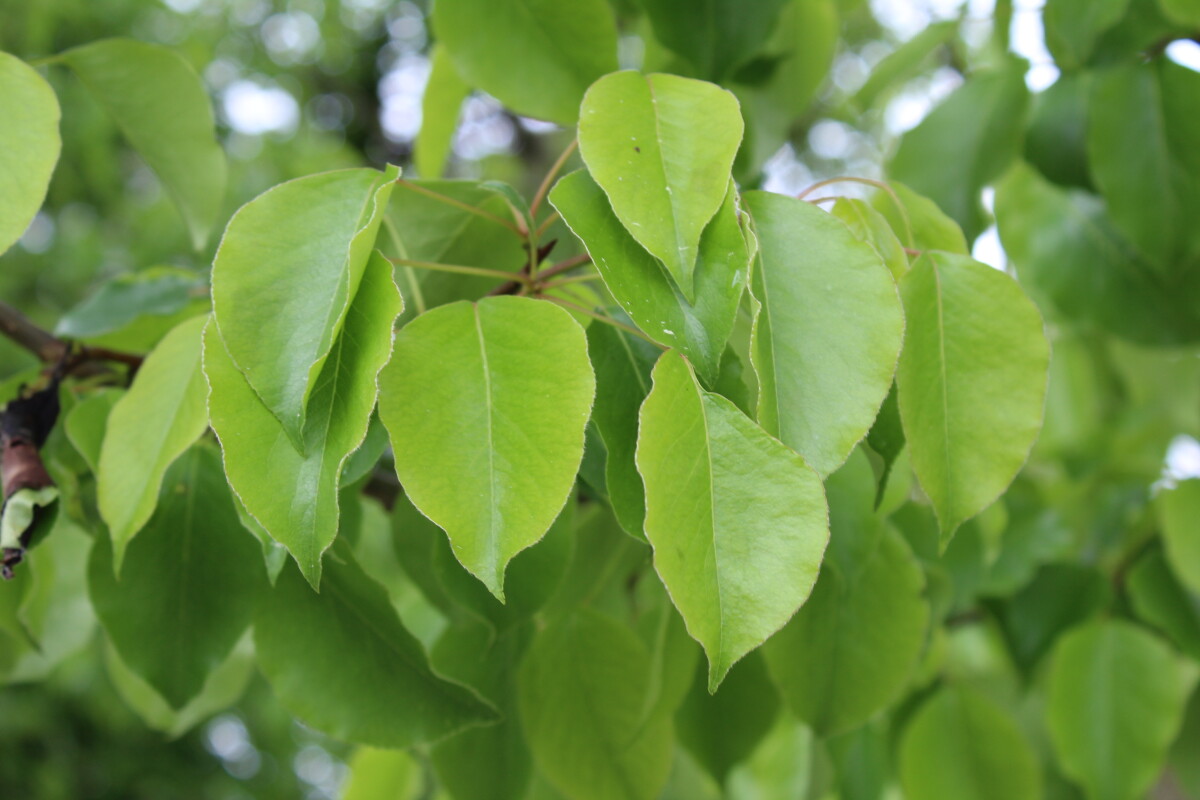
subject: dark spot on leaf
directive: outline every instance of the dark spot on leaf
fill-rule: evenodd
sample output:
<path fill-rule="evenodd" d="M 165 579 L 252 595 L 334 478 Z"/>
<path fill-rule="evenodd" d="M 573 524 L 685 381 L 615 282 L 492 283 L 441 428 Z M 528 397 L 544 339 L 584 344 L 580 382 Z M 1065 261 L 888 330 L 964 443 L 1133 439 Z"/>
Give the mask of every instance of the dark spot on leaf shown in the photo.
<path fill-rule="evenodd" d="M 634 148 L 635 152 L 640 153 L 640 147 L 638 146 L 634 146 Z"/>

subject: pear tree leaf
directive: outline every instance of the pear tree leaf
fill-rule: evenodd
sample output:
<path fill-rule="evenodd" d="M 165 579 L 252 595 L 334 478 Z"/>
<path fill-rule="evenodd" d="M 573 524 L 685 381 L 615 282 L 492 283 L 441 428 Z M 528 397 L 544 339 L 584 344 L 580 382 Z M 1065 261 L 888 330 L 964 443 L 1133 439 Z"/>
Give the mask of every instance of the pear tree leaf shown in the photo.
<path fill-rule="evenodd" d="M 97 471 L 97 498 L 101 517 L 108 527 L 113 547 L 113 566 L 119 574 L 127 545 L 153 514 L 165 470 L 208 428 L 204 375 L 201 369 L 201 334 L 208 320 L 207 315 L 184 321 L 164 338 L 142 364 L 129 391 L 116 402 L 108 416 Z"/>
<path fill-rule="evenodd" d="M 820 479 L 801 457 L 765 433 L 726 399 L 702 390 L 685 358 L 670 350 L 661 357 L 653 372 L 653 387 L 641 409 L 636 461 L 646 487 L 645 533 L 654 550 L 654 566 L 683 617 L 690 635 L 702 644 L 709 661 L 708 691 L 714 692 L 733 664 L 785 624 L 810 594 L 829 537 L 827 509 Z"/>
<path fill-rule="evenodd" d="M 724 204 L 702 237 L 694 276 L 695 302 L 689 302 L 658 263 L 627 232 L 613 212 L 603 192 L 585 171 L 580 170 L 562 178 L 550 194 L 550 201 L 587 248 L 609 291 L 638 327 L 659 344 L 680 349 L 708 384 L 717 379 L 724 347 L 733 330 L 741 297 L 749 275 L 750 248 L 740 227 L 736 189 L 730 180 Z"/>
<path fill-rule="evenodd" d="M 1196 681 L 1196 668 L 1186 665 L 1165 643 L 1136 625 L 1116 620 L 1098 620 L 1074 629 L 1058 640 L 1049 670 L 1046 721 L 1058 761 L 1066 775 L 1083 786 L 1092 800 L 1134 800 L 1143 796 L 1155 782 L 1181 724 L 1186 701 Z"/>
<path fill-rule="evenodd" d="M 489 93 L 517 113 L 566 125 L 576 123 L 580 101 L 590 83 L 617 68 L 617 31 L 612 7 L 604 0 L 578 0 L 566 5 L 550 0 L 444 0 L 434 5 L 432 24 L 439 40 L 445 47 L 465 82 Z"/>
<path fill-rule="evenodd" d="M 343 170 L 308 176 L 277 185 L 243 206 L 230 221 L 212 266 L 213 317 L 225 350 L 250 387 L 281 424 L 296 449 L 304 456 L 306 411 L 363 276 L 399 168 L 390 167 L 383 173 L 368 169 Z"/>
<path fill-rule="evenodd" d="M 5 121 L 0 134 L 0 254 L 5 251 L 22 236 L 42 205 L 61 150 L 61 139 L 59 131 L 60 109 L 54 90 L 35 70 L 13 55 L 0 52 L 0 117 Z"/>
<path fill-rule="evenodd" d="M 554 521 L 570 494 L 583 453 L 584 431 L 594 398 L 595 384 L 584 332 L 566 311 L 546 301 L 501 295 L 473 303 L 457 302 L 430 310 L 406 325 L 397 336 L 394 355 L 381 377 L 380 416 L 391 437 L 397 474 L 413 505 L 447 532 L 455 557 L 503 603 L 505 568 L 514 555 L 540 540 Z"/>
<path fill-rule="evenodd" d="M 712 84 L 668 74 L 643 75 L 629 70 L 608 75 L 592 85 L 583 100 L 579 130 L 579 152 L 592 177 L 610 201 L 614 213 L 635 240 L 663 264 L 687 300 L 695 300 L 694 274 L 701 235 L 726 198 L 733 161 L 743 134 L 743 123 L 735 95 Z"/>
<path fill-rule="evenodd" d="M 781 195 L 757 191 L 745 196 L 760 247 L 750 289 L 761 306 L 755 318 L 751 351 L 759 383 L 758 420 L 764 429 L 801 454 L 823 477 L 837 468 L 869 430 L 890 388 L 903 339 L 904 317 L 894 280 L 875 249 L 858 239 L 842 221 L 810 204 Z"/>
<path fill-rule="evenodd" d="M 221 443 L 228 480 L 248 513 L 275 540 L 286 547 L 314 588 L 320 584 L 321 556 L 337 536 L 339 519 L 338 486 L 347 458 L 365 439 L 376 396 L 377 377 L 391 353 L 393 322 L 402 309 L 402 302 L 391 276 L 391 265 L 377 253 L 370 259 L 340 335 L 336 339 L 315 386 L 303 431 L 306 456 L 297 451 L 281 424 L 262 403 L 234 363 L 214 325 L 207 327 L 204 338 L 204 372 L 208 379 L 210 422 Z"/>
<path fill-rule="evenodd" d="M 227 170 L 226 158 L 217 141 L 212 106 L 202 79 L 182 56 L 164 46 L 130 39 L 106 39 L 63 52 L 56 58 L 70 67 L 97 101 L 110 113 L 126 138 L 153 170 L 180 211 L 196 249 L 203 247 L 222 210 Z"/>
<path fill-rule="evenodd" d="M 1047 383 L 1049 347 L 1038 311 L 1010 276 L 964 256 L 929 252 L 918 259 L 900 284 L 908 324 L 896 376 L 899 410 L 914 472 L 933 504 L 942 533 L 943 549 L 958 526 L 990 505 L 1002 493 L 1025 462 L 1041 426 Z"/>

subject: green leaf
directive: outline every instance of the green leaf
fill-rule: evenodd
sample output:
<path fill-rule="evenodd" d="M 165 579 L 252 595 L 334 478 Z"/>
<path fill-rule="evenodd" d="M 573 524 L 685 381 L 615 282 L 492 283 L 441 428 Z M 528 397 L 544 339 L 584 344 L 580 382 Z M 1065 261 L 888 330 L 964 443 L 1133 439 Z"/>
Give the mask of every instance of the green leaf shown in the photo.
<path fill-rule="evenodd" d="M 125 328 L 141 318 L 150 317 L 166 320 L 187 308 L 198 291 L 202 297 L 206 290 L 204 276 L 181 268 L 163 266 L 149 268 L 138 272 L 119 275 L 103 284 L 96 292 L 62 316 L 54 329 L 57 336 L 78 339 L 93 339 Z"/>
<path fill-rule="evenodd" d="M 296 559 L 304 575 L 315 588 L 320 582 L 321 556 L 337 535 L 339 515 L 337 494 L 340 476 L 348 456 L 364 441 L 375 402 L 377 378 L 391 351 L 393 322 L 403 306 L 391 276 L 391 265 L 377 253 L 370 259 L 340 335 L 336 339 L 312 395 L 303 432 L 306 456 L 298 453 L 281 424 L 259 400 L 228 354 L 214 325 L 207 327 L 204 338 L 204 370 L 209 383 L 209 410 L 213 428 L 221 442 L 228 481 L 251 516 Z"/>
<path fill-rule="evenodd" d="M 877 458 L 870 459 L 877 476 L 877 490 L 875 498 L 876 510 L 880 507 L 888 490 L 891 473 L 906 444 L 898 404 L 896 388 L 894 382 L 866 438 L 866 442 L 871 451 Z"/>
<path fill-rule="evenodd" d="M 208 317 L 195 317 L 176 327 L 143 362 L 129 391 L 117 401 L 108 417 L 97 473 L 97 496 L 100 514 L 109 529 L 114 552 L 114 567 L 119 573 L 127 545 L 153 514 L 164 472 L 202 434 L 208 426 L 204 378 L 201 368 L 201 335 Z"/>
<path fill-rule="evenodd" d="M 638 431 L 638 411 L 650 389 L 650 374 L 660 351 L 644 340 L 611 325 L 594 324 L 589 326 L 587 333 L 589 353 L 596 376 L 597 393 L 592 418 L 602 438 L 607 453 L 605 479 L 610 503 L 623 528 L 633 536 L 644 538 L 645 497 L 642 481 L 634 460 Z"/>
<path fill-rule="evenodd" d="M 1093 568 L 1071 563 L 1056 563 L 1043 566 L 1026 586 L 1009 598 L 1000 617 L 1014 663 L 1027 673 L 1031 672 L 1064 632 L 1101 612 L 1111 601 L 1111 588 L 1104 575 Z"/>
<path fill-rule="evenodd" d="M 1158 0 L 1158 4 L 1162 11 L 1170 20 L 1178 25 L 1193 28 L 1200 26 L 1200 3 L 1195 0 Z"/>
<path fill-rule="evenodd" d="M 898 281 L 909 269 L 909 260 L 902 244 L 885 217 L 877 210 L 861 200 L 849 198 L 839 198 L 830 210 L 831 214 L 839 219 L 849 227 L 856 238 L 872 246 L 890 270 L 894 278 Z"/>
<path fill-rule="evenodd" d="M 1039 313 L 1010 276 L 968 258 L 941 253 L 925 253 L 900 283 L 908 325 L 896 377 L 900 413 L 915 473 L 937 512 L 944 546 L 959 525 L 991 504 L 1006 488 L 1025 461 L 1041 426 L 1050 352 Z"/>
<path fill-rule="evenodd" d="M 1193 592 L 1200 593 L 1200 510 L 1200 479 L 1189 479 L 1178 483 L 1175 487 L 1163 490 L 1158 497 L 1157 506 L 1167 560 L 1182 583 Z"/>
<path fill-rule="evenodd" d="M 737 0 L 705 0 L 697 4 L 683 0 L 643 0 L 641 4 L 653 25 L 656 39 L 686 59 L 696 68 L 698 76 L 713 81 L 721 81 L 761 49 L 774 29 L 787 0 L 767 0 L 747 5 Z"/>
<path fill-rule="evenodd" d="M 642 723 L 643 702 L 650 679 L 650 659 L 645 647 L 632 630 L 597 612 L 585 609 L 540 631 L 521 667 L 518 681 L 521 720 L 538 769 L 555 787 L 574 800 L 652 800 L 667 781 L 671 760 L 672 734 L 670 718 L 662 714 Z"/>
<path fill-rule="evenodd" d="M 715 779 L 722 785 L 734 766 L 748 758 L 771 729 L 779 713 L 780 697 L 770 680 L 762 656 L 752 653 L 732 668 L 716 694 L 707 692 L 707 681 L 703 665 L 697 661 L 696 677 L 686 698 L 676 716 L 680 741 Z"/>
<path fill-rule="evenodd" d="M 1126 586 L 1133 606 L 1138 616 L 1167 635 L 1180 651 L 1200 662 L 1200 599 L 1183 588 L 1170 569 L 1161 550 L 1155 549 L 1138 559 L 1127 575 Z"/>
<path fill-rule="evenodd" d="M 349 777 L 343 790 L 339 796 L 340 800 L 416 800 L 424 796 L 424 780 L 420 763 L 409 752 L 401 750 L 389 750 L 361 747 L 355 751 L 349 763 Z"/>
<path fill-rule="evenodd" d="M 867 79 L 854 95 L 854 101 L 860 109 L 874 108 L 879 97 L 889 95 L 893 89 L 903 85 L 919 75 L 934 53 L 953 40 L 958 31 L 959 22 L 954 19 L 933 23 L 886 55 L 875 65 Z"/>
<path fill-rule="evenodd" d="M 517 707 L 517 669 L 531 636 L 531 626 L 523 626 L 496 636 L 486 625 L 452 626 L 438 641 L 432 653 L 433 664 L 447 676 L 471 686 L 494 704 L 504 717 L 497 725 L 467 729 L 435 745 L 431 753 L 431 759 L 440 783 L 455 800 L 507 800 L 524 797 L 533 771 L 531 754 L 522 732 Z"/>
<path fill-rule="evenodd" d="M 126 138 L 156 174 L 183 217 L 196 250 L 203 247 L 220 214 L 225 191 L 226 159 L 216 140 L 213 113 L 205 85 L 186 60 L 172 50 L 159 45 L 127 39 L 107 39 L 69 50 L 56 57 L 74 71 L 85 87 L 112 116 Z"/>
<path fill-rule="evenodd" d="M 750 252 L 739 226 L 736 190 L 731 181 L 725 203 L 702 237 L 695 274 L 695 304 L 689 302 L 652 257 L 630 236 L 614 214 L 604 194 L 587 173 L 581 170 L 561 178 L 549 198 L 574 233 L 583 241 L 613 297 L 646 335 L 664 345 L 677 348 L 686 355 L 706 382 L 716 380 L 725 344 L 734 328 L 739 303 L 749 274 Z"/>
<path fill-rule="evenodd" d="M 845 224 L 815 206 L 790 197 L 763 192 L 748 192 L 745 197 L 759 243 L 759 258 L 752 277 L 752 292 L 761 305 L 755 320 L 751 351 L 759 382 L 758 419 L 763 428 L 800 453 L 820 475 L 828 475 L 840 465 L 869 430 L 891 385 L 904 333 L 903 313 L 893 278 L 873 248 L 857 239 Z"/>
<path fill-rule="evenodd" d="M 827 480 L 826 490 L 830 508 L 830 545 L 812 596 L 784 628 L 763 647 L 773 679 L 796 716 L 823 737 L 852 730 L 897 699 L 898 694 L 907 684 L 925 642 L 930 611 L 925 592 L 925 575 L 903 538 L 873 513 L 874 479 L 865 455 L 857 454 Z"/>
<path fill-rule="evenodd" d="M 498 222 L 484 218 L 461 207 L 433 199 L 418 190 L 425 189 L 502 219 L 509 219 L 505 198 L 473 181 L 447 180 L 404 181 L 395 188 L 387 213 L 387 227 L 396 234 L 400 251 L 394 255 L 420 261 L 480 267 L 517 272 L 528 263 L 528 255 L 523 248 L 523 240 Z M 498 284 L 498 279 L 400 266 L 399 284 L 409 302 L 407 316 L 414 316 L 422 310 L 414 301 L 419 294 L 428 309 L 460 299 L 478 299 Z M 393 237 L 383 236 L 380 241 L 392 242 Z"/>
<path fill-rule="evenodd" d="M 997 71 L 973 73 L 965 84 L 939 105 L 915 128 L 904 135 L 889 170 L 891 175 L 934 201 L 966 231 L 968 239 L 973 239 L 986 226 L 979 197 L 983 187 L 1002 172 L 1018 151 L 1028 102 L 1028 91 L 1024 81 L 1025 63 L 1014 59 Z M 955 164 L 955 169 L 945 169 L 946 164 Z"/>
<path fill-rule="evenodd" d="M 1047 89 L 1035 95 L 1023 150 L 1025 158 L 1050 180 L 1060 185 L 1091 189 L 1092 180 L 1087 159 L 1086 138 L 1089 100 L 1094 73 L 1090 71 L 1063 74 Z"/>
<path fill-rule="evenodd" d="M 1162 58 L 1153 62 L 1117 66 L 1096 74 L 1090 101 L 1087 142 L 1091 170 L 1115 225 L 1165 275 L 1193 272 L 1200 261 L 1200 228 L 1191 223 L 1200 215 L 1200 152 L 1193 144 L 1200 139 L 1200 117 L 1194 113 L 1200 102 L 1200 74 Z"/>
<path fill-rule="evenodd" d="M 493 708 L 468 689 L 432 672 L 420 643 L 404 628 L 383 587 L 367 577 L 343 546 L 328 559 L 320 596 L 312 590 L 295 568 L 284 568 L 274 589 L 265 596 L 255 620 L 255 642 L 260 667 L 281 703 L 305 723 L 337 739 L 380 747 L 404 747 L 436 741 L 470 726 L 493 723 L 499 718 Z"/>
<path fill-rule="evenodd" d="M 1004 246 L 1025 281 L 1069 320 L 1097 324 L 1123 339 L 1145 344 L 1170 344 L 1200 340 L 1200 279 L 1191 273 L 1160 274 L 1140 256 L 1116 230 L 1101 200 L 1092 194 L 1055 187 L 1025 164 L 1016 164 L 997 186 L 995 206 L 1000 235 Z"/>
<path fill-rule="evenodd" d="M 1054 749 L 1064 773 L 1084 787 L 1090 800 L 1133 800 L 1143 796 L 1156 779 L 1180 725 L 1185 702 L 1195 682 L 1195 669 L 1186 668 L 1167 646 L 1140 627 L 1124 622 L 1104 619 L 1075 629 L 1059 640 L 1050 667 L 1046 719 Z"/>
<path fill-rule="evenodd" d="M 810 594 L 828 538 L 827 510 L 819 478 L 803 459 L 761 430 L 726 399 L 701 390 L 685 358 L 670 351 L 661 357 L 653 372 L 653 388 L 642 407 L 636 461 L 645 483 L 647 509 L 645 532 L 654 549 L 654 566 L 687 624 L 689 634 L 703 645 L 709 661 L 709 691 L 714 691 L 735 662 L 780 628 Z"/>
<path fill-rule="evenodd" d="M 746 128 L 745 135 L 735 163 L 735 175 L 740 182 L 758 174 L 764 162 L 785 143 L 796 120 L 808 108 L 826 80 L 838 46 L 839 33 L 838 4 L 833 0 L 792 0 L 784 5 L 775 28 L 759 55 L 734 74 L 725 84 L 737 94 Z"/>
<path fill-rule="evenodd" d="M 89 594 L 96 612 L 123 661 L 177 709 L 181 709 L 200 693 L 210 673 L 224 661 L 250 623 L 265 575 L 255 542 L 243 531 L 215 450 L 201 444 L 185 452 L 166 473 L 157 511 L 126 551 L 126 568 L 119 583 L 114 576 L 112 550 L 103 536 L 93 545 L 88 572 Z"/>
<path fill-rule="evenodd" d="M 61 149 L 59 129 L 60 109 L 53 89 L 37 72 L 15 56 L 0 52 L 0 117 L 5 121 L 0 136 L 0 253 L 4 252 L 21 237 L 42 205 Z"/>
<path fill-rule="evenodd" d="M 446 47 L 464 81 L 493 95 L 518 114 L 570 125 L 578 119 L 580 101 L 589 85 L 601 76 L 617 69 L 617 33 L 612 10 L 606 0 L 578 0 L 567 6 L 551 0 L 443 0 L 434 6 L 433 25 L 439 40 Z"/>
<path fill-rule="evenodd" d="M 891 192 L 876 192 L 871 204 L 882 214 L 905 247 L 918 250 L 939 250 L 966 255 L 971 252 L 960 225 L 949 217 L 931 200 L 897 181 L 890 181 Z"/>
<path fill-rule="evenodd" d="M 409 497 L 420 511 L 446 530 L 457 559 L 503 603 L 505 567 L 514 556 L 540 539 L 563 508 L 582 458 L 584 432 L 596 389 L 583 331 L 565 311 L 545 301 L 507 296 L 486 298 L 475 304 L 461 302 L 439 307 L 410 322 L 396 337 L 394 356 L 381 376 L 380 415 L 391 437 L 397 474 Z"/>
<path fill-rule="evenodd" d="M 1129 5 L 1129 0 L 1048 0 L 1043 10 L 1046 44 L 1059 67 L 1069 70 L 1083 66 L 1089 59 L 1099 37 L 1122 19 Z"/>
<path fill-rule="evenodd" d="M 104 650 L 105 667 L 109 679 L 123 700 L 147 726 L 173 739 L 179 738 L 209 717 L 239 700 L 256 671 L 251 636 L 247 633 L 223 662 L 208 672 L 203 688 L 183 708 L 176 710 L 149 684 L 123 662 L 116 648 L 109 642 Z"/>
<path fill-rule="evenodd" d="M 279 422 L 301 455 L 313 455 L 304 449 L 306 413 L 317 384 L 361 282 L 399 168 L 391 167 L 383 173 L 367 169 L 345 170 L 308 176 L 278 185 L 243 206 L 230 221 L 212 267 L 212 292 L 215 322 L 226 352 L 245 380 Z"/>
<path fill-rule="evenodd" d="M 98 470 L 101 449 L 109 415 L 116 402 L 125 394 L 124 390 L 115 388 L 104 388 L 88 395 L 80 400 L 77 405 L 68 412 L 63 420 L 63 430 L 69 440 L 93 472 Z"/>
<path fill-rule="evenodd" d="M 459 75 L 447 48 L 439 42 L 432 47 L 430 58 L 430 74 L 422 98 L 422 111 L 421 126 L 414 143 L 414 164 L 419 175 L 428 178 L 438 178 L 444 170 L 450 152 L 462 104 L 471 89 Z"/>
<path fill-rule="evenodd" d="M 643 75 L 629 70 L 609 75 L 593 84 L 584 98 L 579 126 L 579 150 L 589 172 L 608 198 L 614 213 L 637 242 L 662 263 L 689 302 L 696 298 L 693 279 L 702 232 L 725 201 L 729 188 L 731 167 L 744 131 L 736 97 L 713 84 L 666 74 Z"/>
<path fill-rule="evenodd" d="M 986 697 L 964 687 L 949 686 L 942 689 L 922 705 L 906 728 L 899 749 L 899 774 L 907 800 L 1009 800 L 1015 798 L 1038 800 L 1042 795 L 1041 772 L 1035 753 L 1010 715 Z"/>

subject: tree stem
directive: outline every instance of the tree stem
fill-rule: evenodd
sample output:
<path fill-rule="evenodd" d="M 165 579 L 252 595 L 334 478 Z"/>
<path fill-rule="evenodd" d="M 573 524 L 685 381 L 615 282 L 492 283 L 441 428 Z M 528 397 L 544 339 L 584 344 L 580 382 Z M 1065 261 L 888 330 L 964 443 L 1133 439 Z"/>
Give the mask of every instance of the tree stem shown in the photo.
<path fill-rule="evenodd" d="M 518 273 L 488 268 L 449 264 L 408 259 L 387 257 L 387 260 L 396 265 L 436 271 L 496 278 L 503 280 L 520 280 L 524 277 Z"/>
<path fill-rule="evenodd" d="M 544 177 L 530 205 L 530 215 L 534 216 L 552 185 L 554 180 L 566 162 L 578 147 L 578 139 L 574 138 L 571 142 L 558 157 Z"/>

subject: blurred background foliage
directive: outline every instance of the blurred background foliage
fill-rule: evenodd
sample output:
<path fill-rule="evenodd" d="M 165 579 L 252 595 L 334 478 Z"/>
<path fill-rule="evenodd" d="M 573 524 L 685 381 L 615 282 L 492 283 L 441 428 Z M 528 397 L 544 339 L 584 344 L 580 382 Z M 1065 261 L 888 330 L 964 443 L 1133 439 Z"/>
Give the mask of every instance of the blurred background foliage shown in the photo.
<path fill-rule="evenodd" d="M 1101 584 L 1087 608 L 1063 611 L 1072 623 L 1107 603 L 1108 575 L 1122 599 L 1132 566 L 1149 571 L 1158 555 L 1152 498 L 1158 486 L 1200 473 L 1200 366 L 1194 346 L 1150 348 L 1116 338 L 1094 324 L 1069 321 L 1033 287 L 1049 323 L 1055 350 L 1045 429 L 1028 468 L 1003 502 L 962 528 L 946 556 L 928 566 L 933 584 L 942 572 L 944 613 L 962 615 L 929 656 L 1009 701 L 1030 663 L 1008 663 L 1003 638 L 1021 630 L 1021 614 L 1048 613 L 1062 586 Z M 1093 180 L 1070 133 L 1081 63 L 1103 63 L 1152 46 L 1195 68 L 1200 46 L 1160 18 L 1149 0 L 1132 0 L 1129 20 L 1083 44 L 1067 35 L 1073 25 L 1053 21 L 1034 0 L 816 0 L 800 5 L 805 59 L 782 90 L 761 79 L 786 51 L 767 49 L 731 76 L 748 118 L 748 137 L 736 168 L 741 185 L 792 193 L 837 175 L 884 178 L 887 163 L 937 159 L 937 140 L 910 156 L 897 152 L 901 137 L 975 72 L 1008 73 L 1020 123 L 1010 142 L 1055 185 L 1089 189 Z M 415 176 L 413 161 L 433 43 L 428 3 L 405 0 L 0 0 L 0 49 L 30 61 L 108 36 L 128 36 L 173 47 L 193 65 L 211 92 L 231 172 L 222 220 L 263 190 L 291 178 L 339 167 L 396 163 Z M 238 705 L 175 739 L 148 729 L 121 698 L 80 588 L 79 603 L 60 595 L 59 613 L 77 615 L 68 637 L 11 670 L 12 684 L 0 691 L 0 796 L 41 798 L 333 798 L 345 781 L 349 748 L 301 726 L 277 706 L 261 678 L 242 676 L 249 686 Z M 184 286 L 203 286 L 219 237 L 195 253 L 177 212 L 150 170 L 127 145 L 114 124 L 67 70 L 48 71 L 63 108 L 63 151 L 45 206 L 18 245 L 0 258 L 0 297 L 49 329 L 115 277 L 177 271 Z M 506 180 L 528 196 L 573 135 L 568 129 L 514 115 L 484 93 L 472 92 L 461 106 L 445 176 Z M 696 74 L 654 38 L 653 21 L 637 0 L 611 0 L 619 22 L 621 65 Z M 975 256 L 1002 268 L 1007 259 L 992 219 L 992 182 L 1015 154 L 1011 153 L 977 183 L 965 180 L 967 206 L 952 214 L 967 228 Z M 31 356 L 0 337 L 0 376 L 19 375 L 37 364 Z M 915 544 L 932 524 L 910 503 L 894 519 Z M 987 625 L 971 625 L 975 607 L 1017 590 Z M 52 561 L 70 575 L 72 537 L 58 531 Z M 1193 701 L 1184 736 L 1200 742 L 1200 712 Z M 1082 561 L 1071 576 L 1045 573 L 1055 559 Z M 1060 778 L 1046 793 L 1057 798 L 1077 796 Z M 842 183 L 828 193 L 865 197 L 868 192 Z M 686 763 L 672 785 L 688 787 Z M 797 753 L 811 742 L 790 742 Z"/>

